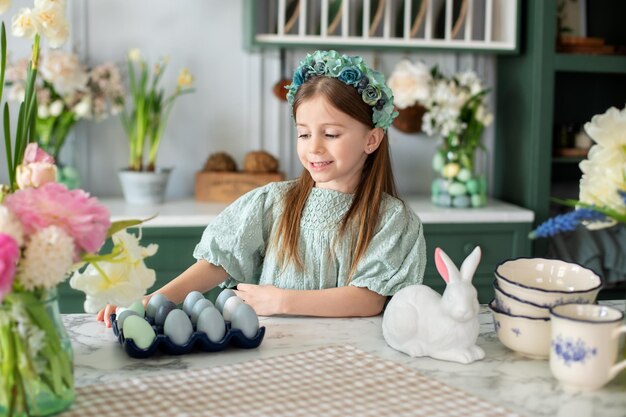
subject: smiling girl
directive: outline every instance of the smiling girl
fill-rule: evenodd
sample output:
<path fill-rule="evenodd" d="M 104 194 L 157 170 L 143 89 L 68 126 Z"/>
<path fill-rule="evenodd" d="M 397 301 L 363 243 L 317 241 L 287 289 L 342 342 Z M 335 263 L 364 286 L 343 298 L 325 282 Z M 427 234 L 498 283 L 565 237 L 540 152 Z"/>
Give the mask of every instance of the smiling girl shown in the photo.
<path fill-rule="evenodd" d="M 397 114 L 393 109 L 393 95 L 385 83 L 383 75 L 367 67 L 360 57 L 351 57 L 332 51 L 318 51 L 307 57 L 295 71 L 288 95 L 297 132 L 297 152 L 304 169 L 299 179 L 271 184 L 247 193 L 224 210 L 206 229 L 194 252 L 197 262 L 159 291 L 178 304 L 192 290 L 204 292 L 218 285 L 237 288 L 236 293 L 260 315 L 282 314 L 336 317 L 377 315 L 381 312 L 387 298 L 406 286 L 421 283 L 425 265 L 425 245 L 421 221 L 397 196 L 390 162 L 389 145 L 386 131 Z M 107 321 L 114 306 L 107 306 L 97 317 Z"/>

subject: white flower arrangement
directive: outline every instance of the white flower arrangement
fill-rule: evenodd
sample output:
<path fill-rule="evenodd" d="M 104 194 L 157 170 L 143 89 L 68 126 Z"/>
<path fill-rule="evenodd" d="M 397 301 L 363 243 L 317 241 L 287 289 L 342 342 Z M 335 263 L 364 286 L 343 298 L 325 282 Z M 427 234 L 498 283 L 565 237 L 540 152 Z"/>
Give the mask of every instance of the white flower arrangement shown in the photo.
<path fill-rule="evenodd" d="M 392 91 L 394 96 L 394 104 L 399 109 L 404 109 L 415 105 L 427 100 L 430 94 L 430 85 L 432 81 L 430 70 L 424 63 L 420 62 L 413 63 L 405 59 L 398 63 L 388 80 L 387 84 Z"/>

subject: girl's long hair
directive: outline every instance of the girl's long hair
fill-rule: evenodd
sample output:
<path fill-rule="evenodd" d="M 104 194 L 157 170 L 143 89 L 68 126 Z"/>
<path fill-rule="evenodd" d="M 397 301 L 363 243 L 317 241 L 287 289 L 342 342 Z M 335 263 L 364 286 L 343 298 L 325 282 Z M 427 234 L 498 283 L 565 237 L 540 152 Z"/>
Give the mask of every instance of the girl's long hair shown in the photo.
<path fill-rule="evenodd" d="M 368 155 L 350 207 L 343 218 L 338 237 L 346 237 L 348 229 L 355 228 L 355 235 L 351 237 L 353 258 L 350 268 L 348 282 L 352 277 L 358 264 L 365 253 L 379 223 L 381 206 L 384 193 L 397 198 L 396 187 L 392 171 L 387 133 L 385 134 L 377 150 Z M 304 169 L 299 179 L 286 193 L 284 198 L 282 214 L 272 243 L 276 250 L 279 263 L 284 266 L 288 262 L 292 262 L 301 270 L 303 265 L 299 250 L 301 216 L 310 192 L 315 183 L 308 171 Z M 311 79 L 301 85 L 296 94 L 293 106 L 293 116 L 295 120 L 297 110 L 300 104 L 320 95 L 326 98 L 332 106 L 367 126 L 373 129 L 372 114 L 372 107 L 365 103 L 354 87 L 334 78 L 319 76 Z"/>

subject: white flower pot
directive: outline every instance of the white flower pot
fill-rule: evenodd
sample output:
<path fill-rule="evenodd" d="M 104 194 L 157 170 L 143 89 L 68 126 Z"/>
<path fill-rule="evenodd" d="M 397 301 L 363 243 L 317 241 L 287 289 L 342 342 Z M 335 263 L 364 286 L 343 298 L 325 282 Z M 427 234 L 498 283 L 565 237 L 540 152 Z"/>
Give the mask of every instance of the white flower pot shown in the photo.
<path fill-rule="evenodd" d="M 119 177 L 122 187 L 124 197 L 127 203 L 137 205 L 151 205 L 163 203 L 168 179 L 171 172 L 171 168 L 162 168 L 153 172 L 143 171 L 135 171 L 123 170 L 119 171 Z"/>

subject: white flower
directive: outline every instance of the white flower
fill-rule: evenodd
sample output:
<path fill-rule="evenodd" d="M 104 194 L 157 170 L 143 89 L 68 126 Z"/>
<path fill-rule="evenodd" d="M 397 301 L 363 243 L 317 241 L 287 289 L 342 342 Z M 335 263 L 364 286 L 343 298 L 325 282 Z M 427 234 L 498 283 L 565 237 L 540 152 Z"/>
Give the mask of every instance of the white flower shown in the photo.
<path fill-rule="evenodd" d="M 133 234 L 128 233 L 125 229 L 114 234 L 112 238 L 114 245 L 114 250 L 121 250 L 120 258 L 121 258 L 133 265 L 137 265 L 147 257 L 152 256 L 158 251 L 158 244 L 151 244 L 146 247 L 142 247 L 140 244 L 139 237 Z"/>
<path fill-rule="evenodd" d="M 588 135 L 597 143 L 608 149 L 617 149 L 621 148 L 622 152 L 626 152 L 625 148 L 626 146 L 626 107 L 620 111 L 616 107 L 612 107 L 603 114 L 593 116 L 591 122 L 586 123 L 584 127 Z"/>
<path fill-rule="evenodd" d="M 486 127 L 490 125 L 491 124 L 493 120 L 493 116 L 491 113 L 487 111 L 486 107 L 483 105 L 481 105 L 477 108 L 476 113 L 476 119 L 482 124 Z"/>
<path fill-rule="evenodd" d="M 60 7 L 58 8 L 64 9 L 66 4 L 66 0 L 35 0 L 34 3 L 34 7 L 36 8 L 53 7 Z"/>
<path fill-rule="evenodd" d="M 75 248 L 73 240 L 64 230 L 56 226 L 50 226 L 36 232 L 31 236 L 23 253 L 23 258 L 19 264 L 16 279 L 23 285 L 26 290 L 32 290 L 36 288 L 52 288 L 62 281 L 73 263 Z"/>
<path fill-rule="evenodd" d="M 85 96 L 81 101 L 76 104 L 72 110 L 75 112 L 78 118 L 87 118 L 91 117 L 91 100 L 89 96 Z"/>
<path fill-rule="evenodd" d="M 34 36 L 37 31 L 35 26 L 35 22 L 33 16 L 32 10 L 27 8 L 21 8 L 17 15 L 13 16 L 12 21 L 12 27 L 11 31 L 14 36 L 19 37 L 23 37 L 30 38 Z"/>
<path fill-rule="evenodd" d="M 32 11 L 33 20 L 37 33 L 47 38 L 49 43 L 52 48 L 56 48 L 62 45 L 67 39 L 69 35 L 69 25 L 64 14 L 64 6 L 63 2 L 49 1 L 38 1 Z"/>
<path fill-rule="evenodd" d="M 62 101 L 60 100 L 56 100 L 50 104 L 49 111 L 50 116 L 55 117 L 59 116 L 63 111 L 64 105 Z"/>
<path fill-rule="evenodd" d="M 88 74 L 80 63 L 77 55 L 61 51 L 51 51 L 46 54 L 43 57 L 40 69 L 42 75 L 48 82 L 52 83 L 56 92 L 62 95 L 71 93 L 86 86 L 88 79 Z"/>
<path fill-rule="evenodd" d="M 430 93 L 430 84 L 432 80 L 428 67 L 424 64 L 420 62 L 414 64 L 407 60 L 402 60 L 397 65 L 388 81 L 388 85 L 394 93 L 394 103 L 400 110 L 414 105 L 427 99 Z"/>
<path fill-rule="evenodd" d="M 147 268 L 143 260 L 147 257 L 155 254 L 159 245 L 153 244 L 143 248 L 139 243 L 139 238 L 124 230 L 114 234 L 112 238 L 114 244 L 113 253 L 119 253 L 113 261 L 94 261 L 85 269 L 83 273 L 75 272 L 70 279 L 70 287 L 86 293 L 85 311 L 95 313 L 107 304 L 112 304 L 125 306 L 142 297 L 148 288 L 154 284 L 156 277 L 154 270 Z M 97 264 L 97 269 L 93 264 Z"/>
<path fill-rule="evenodd" d="M 23 229 L 21 223 L 15 215 L 4 205 L 0 205 L 0 233 L 4 233 L 9 235 L 17 242 L 20 247 L 24 244 L 24 234 Z"/>
<path fill-rule="evenodd" d="M 154 270 L 147 268 L 142 261 L 136 267 L 128 263 L 110 262 L 98 262 L 98 267 L 106 276 L 96 269 L 92 262 L 83 273 L 75 272 L 70 280 L 70 287 L 85 292 L 86 296 L 84 307 L 87 313 L 96 313 L 108 303 L 117 305 L 126 306 L 145 295 L 147 288 L 153 285 L 156 278 Z"/>
<path fill-rule="evenodd" d="M 137 48 L 132 48 L 134 49 L 130 49 L 128 53 L 128 59 L 132 62 L 140 62 L 142 58 L 141 53 L 141 51 Z"/>
<path fill-rule="evenodd" d="M 50 113 L 47 105 L 41 104 L 42 105 L 38 105 L 37 114 L 38 117 L 42 119 L 44 119 L 50 116 Z"/>
<path fill-rule="evenodd" d="M 11 0 L 0 0 L 0 14 L 2 14 L 6 12 L 11 6 Z"/>
<path fill-rule="evenodd" d="M 601 207 L 606 207 L 616 211 L 622 214 L 626 214 L 626 206 L 618 193 L 618 190 L 626 191 L 626 151 L 609 148 L 605 148 L 600 145 L 593 145 L 589 152 L 588 159 L 580 162 L 580 168 L 583 173 L 580 182 L 580 189 L 579 200 L 585 203 L 591 204 Z"/>

